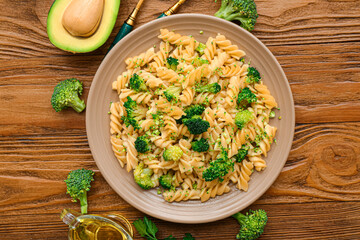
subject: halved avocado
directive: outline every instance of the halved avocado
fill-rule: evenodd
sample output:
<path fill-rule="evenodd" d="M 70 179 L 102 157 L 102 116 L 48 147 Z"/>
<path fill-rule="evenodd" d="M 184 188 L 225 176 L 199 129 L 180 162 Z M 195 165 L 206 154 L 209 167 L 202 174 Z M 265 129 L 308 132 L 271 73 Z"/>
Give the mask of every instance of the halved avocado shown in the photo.
<path fill-rule="evenodd" d="M 98 28 L 94 34 L 88 37 L 80 37 L 72 36 L 64 27 L 62 23 L 62 19 L 64 12 L 69 4 L 70 4 L 71 0 L 55 0 L 48 14 L 47 23 L 47 30 L 48 36 L 52 44 L 61 49 L 67 51 L 75 53 L 81 53 L 90 52 L 95 50 L 104 44 L 109 37 L 115 25 L 120 5 L 120 0 L 105 0 L 104 3 L 103 14 Z"/>

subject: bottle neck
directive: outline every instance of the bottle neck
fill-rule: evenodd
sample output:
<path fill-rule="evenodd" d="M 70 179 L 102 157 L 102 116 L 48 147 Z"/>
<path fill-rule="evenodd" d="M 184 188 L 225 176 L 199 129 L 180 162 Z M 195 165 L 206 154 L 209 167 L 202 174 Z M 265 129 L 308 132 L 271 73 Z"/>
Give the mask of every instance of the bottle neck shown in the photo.
<path fill-rule="evenodd" d="M 60 217 L 65 224 L 69 225 L 69 227 L 73 229 L 77 227 L 79 224 L 80 223 L 77 218 L 80 214 L 74 211 L 67 209 L 65 209 L 61 212 Z"/>

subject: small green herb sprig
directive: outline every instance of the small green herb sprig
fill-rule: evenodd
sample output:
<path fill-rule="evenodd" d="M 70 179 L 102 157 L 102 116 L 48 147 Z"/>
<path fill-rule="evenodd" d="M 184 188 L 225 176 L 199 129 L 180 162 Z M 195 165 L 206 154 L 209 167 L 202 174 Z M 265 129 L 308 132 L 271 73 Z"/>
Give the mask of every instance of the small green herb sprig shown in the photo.
<path fill-rule="evenodd" d="M 158 229 L 154 223 L 149 219 L 145 216 L 143 220 L 141 219 L 139 219 L 133 222 L 133 224 L 140 235 L 148 240 L 159 240 L 156 238 L 156 234 L 158 231 Z M 190 233 L 186 233 L 183 239 L 184 240 L 195 240 Z M 171 235 L 167 237 L 162 240 L 176 240 L 176 238 Z"/>

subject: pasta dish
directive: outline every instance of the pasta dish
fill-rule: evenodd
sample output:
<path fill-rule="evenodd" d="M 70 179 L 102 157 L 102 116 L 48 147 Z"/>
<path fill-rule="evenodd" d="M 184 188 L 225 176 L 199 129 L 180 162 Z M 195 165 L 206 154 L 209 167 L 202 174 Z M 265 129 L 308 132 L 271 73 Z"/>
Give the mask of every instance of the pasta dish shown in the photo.
<path fill-rule="evenodd" d="M 261 75 L 256 68 L 245 61 L 245 52 L 221 34 L 210 38 L 204 43 L 197 41 L 194 37 L 182 35 L 162 28 L 158 37 L 162 40 L 158 46 L 154 45 L 145 52 L 125 60 L 127 68 L 112 84 L 112 89 L 117 91 L 119 100 L 110 104 L 110 128 L 112 149 L 121 166 L 129 172 L 133 171 L 134 179 L 142 189 L 148 189 L 159 187 L 158 193 L 162 195 L 167 202 L 191 200 L 205 201 L 228 192 L 233 184 L 240 190 L 247 191 L 251 174 L 254 170 L 261 171 L 266 168 L 265 158 L 274 139 L 277 128 L 268 123 L 274 115 L 273 109 L 277 107 L 277 103 L 264 83 Z"/>

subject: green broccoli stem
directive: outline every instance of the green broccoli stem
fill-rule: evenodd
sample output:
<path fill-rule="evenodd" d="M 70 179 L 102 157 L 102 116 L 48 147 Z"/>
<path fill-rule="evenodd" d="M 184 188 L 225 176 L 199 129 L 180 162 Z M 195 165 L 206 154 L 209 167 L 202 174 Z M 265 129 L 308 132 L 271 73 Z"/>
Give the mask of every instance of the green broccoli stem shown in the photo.
<path fill-rule="evenodd" d="M 72 99 L 69 104 L 69 106 L 73 108 L 76 112 L 80 113 L 81 112 L 85 109 L 86 106 L 83 100 L 80 99 L 77 93 L 74 93 Z"/>
<path fill-rule="evenodd" d="M 146 236 L 147 240 L 159 240 L 155 237 L 150 235 L 151 234 L 146 233 Z"/>
<path fill-rule="evenodd" d="M 79 198 L 81 207 L 81 213 L 83 214 L 87 214 L 88 205 L 87 200 L 87 191 L 83 191 L 83 192 Z"/>
<path fill-rule="evenodd" d="M 234 19 L 240 21 L 244 28 L 250 31 L 251 29 L 252 31 L 253 26 L 250 26 L 249 23 L 249 18 L 241 17 L 236 18 Z"/>
<path fill-rule="evenodd" d="M 233 8 L 232 3 L 230 6 L 227 1 L 222 1 L 221 7 L 220 8 L 215 14 L 215 16 L 221 18 L 225 18 L 234 11 Z"/>
<path fill-rule="evenodd" d="M 228 15 L 224 16 L 224 19 L 229 20 L 227 21 L 237 20 L 242 22 L 243 23 L 242 19 L 243 21 L 243 19 L 239 13 L 235 13 Z"/>
<path fill-rule="evenodd" d="M 209 89 L 208 85 L 204 85 L 206 86 L 201 86 L 197 88 L 196 89 L 197 92 L 202 92 L 210 90 Z"/>
<path fill-rule="evenodd" d="M 246 217 L 243 213 L 242 215 L 239 211 L 239 213 L 237 213 L 231 216 L 234 218 L 238 221 L 240 225 L 242 225 L 247 217 L 247 215 Z"/>

